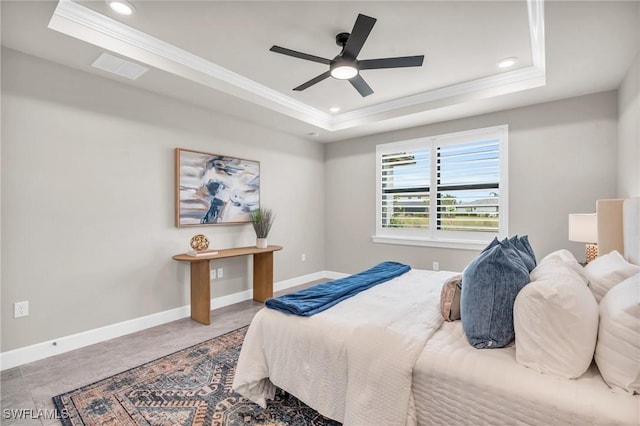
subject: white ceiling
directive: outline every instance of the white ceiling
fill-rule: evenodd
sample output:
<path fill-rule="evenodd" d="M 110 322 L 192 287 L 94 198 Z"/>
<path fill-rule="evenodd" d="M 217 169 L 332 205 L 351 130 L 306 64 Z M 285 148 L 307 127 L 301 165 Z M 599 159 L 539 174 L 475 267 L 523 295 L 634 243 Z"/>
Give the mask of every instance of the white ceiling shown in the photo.
<path fill-rule="evenodd" d="M 130 0 L 137 10 L 131 17 L 122 17 L 109 10 L 104 1 L 64 1 L 2 1 L 2 45 L 140 88 L 173 97 L 314 140 L 326 142 L 617 88 L 640 46 L 640 2 L 578 1 L 395 1 L 253 1 L 170 1 Z M 348 82 L 329 78 L 300 93 L 291 89 L 327 70 L 325 65 L 270 52 L 272 44 L 331 59 L 340 51 L 334 39 L 338 32 L 350 32 L 359 12 L 378 19 L 358 59 L 425 54 L 425 64 L 418 68 L 363 70 L 362 75 L 376 93 L 363 99 Z M 130 81 L 89 66 L 104 50 L 152 68 L 138 80 Z M 497 60 L 513 56 L 520 58 L 516 66 L 506 72 L 497 68 Z M 328 111 L 333 105 L 342 108 L 337 114 Z"/>

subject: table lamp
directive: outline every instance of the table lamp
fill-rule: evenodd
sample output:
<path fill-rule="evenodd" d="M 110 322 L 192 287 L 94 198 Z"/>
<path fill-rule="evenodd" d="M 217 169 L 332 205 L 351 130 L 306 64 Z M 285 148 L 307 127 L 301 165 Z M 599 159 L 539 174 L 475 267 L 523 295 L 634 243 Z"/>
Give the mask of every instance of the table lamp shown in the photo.
<path fill-rule="evenodd" d="M 569 240 L 572 241 L 587 243 L 585 249 L 586 264 L 598 256 L 597 239 L 597 216 L 595 212 L 591 214 L 569 214 Z"/>

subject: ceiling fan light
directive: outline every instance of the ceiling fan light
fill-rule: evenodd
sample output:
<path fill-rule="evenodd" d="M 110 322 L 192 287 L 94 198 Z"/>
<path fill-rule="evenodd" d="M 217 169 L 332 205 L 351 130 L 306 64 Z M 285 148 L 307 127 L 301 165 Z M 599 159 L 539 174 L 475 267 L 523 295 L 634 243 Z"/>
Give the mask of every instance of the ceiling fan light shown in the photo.
<path fill-rule="evenodd" d="M 124 0 L 107 0 L 107 3 L 112 10 L 119 14 L 123 15 L 128 16 L 132 14 L 134 10 L 133 6 L 128 1 Z"/>
<path fill-rule="evenodd" d="M 331 68 L 331 76 L 337 79 L 344 80 L 350 79 L 354 77 L 358 74 L 358 69 L 352 65 L 345 64 L 341 64 Z"/>

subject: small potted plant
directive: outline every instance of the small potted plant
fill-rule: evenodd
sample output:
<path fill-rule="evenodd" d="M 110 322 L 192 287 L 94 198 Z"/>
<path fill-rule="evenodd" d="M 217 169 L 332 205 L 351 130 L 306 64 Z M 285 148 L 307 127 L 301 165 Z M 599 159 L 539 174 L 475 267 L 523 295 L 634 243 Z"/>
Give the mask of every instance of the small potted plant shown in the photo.
<path fill-rule="evenodd" d="M 256 247 L 261 248 L 267 248 L 267 238 L 275 217 L 271 209 L 267 208 L 259 208 L 250 212 L 250 220 L 256 234 Z"/>

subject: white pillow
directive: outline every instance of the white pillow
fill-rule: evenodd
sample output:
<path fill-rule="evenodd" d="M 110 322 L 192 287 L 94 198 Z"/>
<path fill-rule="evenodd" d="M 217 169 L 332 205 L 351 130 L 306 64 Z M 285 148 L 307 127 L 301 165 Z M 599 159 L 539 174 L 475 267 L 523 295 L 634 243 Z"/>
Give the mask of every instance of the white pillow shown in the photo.
<path fill-rule="evenodd" d="M 589 281 L 589 286 L 597 301 L 599 303 L 609 290 L 626 279 L 640 272 L 640 267 L 627 262 L 619 252 L 615 250 L 605 255 L 600 256 L 589 263 L 584 269 Z"/>
<path fill-rule="evenodd" d="M 542 263 L 549 258 L 556 256 L 557 257 L 564 261 L 576 260 L 577 261 L 574 255 L 569 251 L 565 249 L 559 249 L 549 254 L 542 259 L 539 263 Z"/>
<path fill-rule="evenodd" d="M 541 278 L 526 285 L 518 294 L 514 306 L 514 318 L 516 357 L 517 362 L 540 372 L 566 378 L 576 378 L 582 375 L 589 367 L 592 361 L 597 339 L 598 325 L 598 306 L 582 277 L 562 260 L 552 257 L 539 264 L 531 274 Z"/>
<path fill-rule="evenodd" d="M 627 279 L 609 291 L 600 304 L 600 323 L 595 357 L 596 363 L 604 379 L 610 387 L 623 389 L 628 392 L 635 393 L 640 393 L 640 273 Z"/>
<path fill-rule="evenodd" d="M 577 274 L 581 279 L 585 287 L 589 282 L 583 267 L 580 265 L 572 254 L 566 250 L 560 250 L 550 254 L 541 260 L 539 264 L 531 271 L 530 276 L 531 281 L 547 279 L 560 279 L 560 275 L 568 275 L 569 277 L 573 277 Z M 569 256 L 565 255 L 562 251 L 566 252 Z"/>

